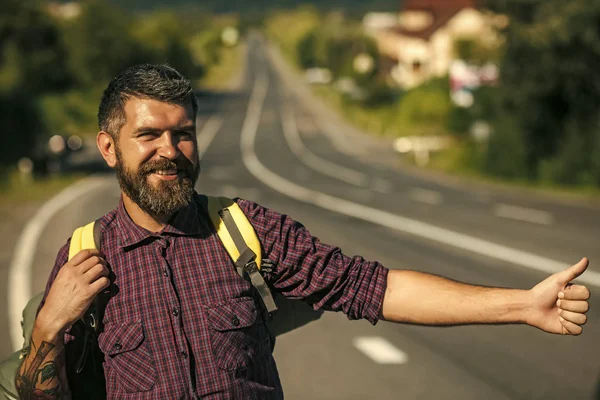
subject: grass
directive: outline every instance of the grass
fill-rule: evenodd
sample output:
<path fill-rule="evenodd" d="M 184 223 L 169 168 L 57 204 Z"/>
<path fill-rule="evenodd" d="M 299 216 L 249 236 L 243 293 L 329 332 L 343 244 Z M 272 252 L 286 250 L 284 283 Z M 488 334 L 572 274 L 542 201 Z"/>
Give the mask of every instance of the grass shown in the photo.
<path fill-rule="evenodd" d="M 359 128 L 372 134 L 383 136 L 391 134 L 397 136 L 392 130 L 386 130 L 382 121 L 388 120 L 395 110 L 396 106 L 384 106 L 368 109 L 359 105 L 344 101 L 343 97 L 344 96 L 329 86 L 316 86 L 312 88 L 312 92 L 318 95 L 329 106 L 333 108 L 339 113 L 343 115 L 344 119 Z"/>
<path fill-rule="evenodd" d="M 66 187 L 83 178 L 84 174 L 77 174 L 59 175 L 52 177 L 29 180 L 23 180 L 17 171 L 11 171 L 0 185 L 0 206 L 11 206 L 24 205 L 45 200 L 51 197 Z"/>
<path fill-rule="evenodd" d="M 197 83 L 202 89 L 217 90 L 224 90 L 230 88 L 232 81 L 236 78 L 242 69 L 243 59 L 243 45 L 238 45 L 232 48 L 223 47 L 220 51 L 220 59 L 219 63 L 210 67 L 207 72 Z"/>
<path fill-rule="evenodd" d="M 509 189 L 513 188 L 517 189 L 526 190 L 536 193 L 555 196 L 559 196 L 567 199 L 592 200 L 600 200 L 600 188 L 592 186 L 570 186 L 551 183 L 534 182 L 524 179 L 507 179 L 493 176 L 486 174 L 483 170 L 476 167 L 477 163 L 472 160 L 473 154 L 464 145 L 458 144 L 456 146 L 431 155 L 430 162 L 424 168 L 430 171 L 435 171 L 457 176 L 472 182 L 486 184 L 497 187 Z M 405 160 L 412 165 L 416 165 L 412 159 L 406 158 Z"/>

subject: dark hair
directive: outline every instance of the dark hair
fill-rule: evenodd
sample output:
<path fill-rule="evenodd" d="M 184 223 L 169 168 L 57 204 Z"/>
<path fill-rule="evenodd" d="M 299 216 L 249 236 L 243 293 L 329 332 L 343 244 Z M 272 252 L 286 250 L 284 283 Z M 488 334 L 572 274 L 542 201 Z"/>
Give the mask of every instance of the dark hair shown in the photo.
<path fill-rule="evenodd" d="M 190 81 L 172 67 L 165 65 L 140 64 L 132 66 L 122 72 L 112 79 L 104 91 L 98 110 L 98 121 L 100 130 L 107 132 L 115 139 L 120 130 L 126 122 L 125 107 L 126 102 L 132 97 L 156 100 L 176 104 L 186 105 L 191 103 L 195 117 L 198 106 Z"/>

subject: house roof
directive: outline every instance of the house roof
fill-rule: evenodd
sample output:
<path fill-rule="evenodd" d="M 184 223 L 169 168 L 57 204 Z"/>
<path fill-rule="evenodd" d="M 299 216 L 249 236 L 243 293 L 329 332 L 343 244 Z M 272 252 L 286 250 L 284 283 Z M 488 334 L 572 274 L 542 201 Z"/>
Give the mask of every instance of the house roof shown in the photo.
<path fill-rule="evenodd" d="M 403 11 L 426 11 L 432 15 L 432 23 L 428 26 L 421 30 L 408 30 L 400 26 L 390 28 L 389 31 L 406 36 L 428 40 L 436 31 L 442 27 L 459 12 L 466 8 L 476 8 L 477 4 L 477 0 L 404 0 Z"/>

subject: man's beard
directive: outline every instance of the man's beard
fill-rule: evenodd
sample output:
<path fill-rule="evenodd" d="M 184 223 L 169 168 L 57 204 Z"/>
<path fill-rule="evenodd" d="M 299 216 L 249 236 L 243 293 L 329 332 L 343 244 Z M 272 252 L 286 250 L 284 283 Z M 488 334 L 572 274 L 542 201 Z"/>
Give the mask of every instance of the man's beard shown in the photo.
<path fill-rule="evenodd" d="M 184 158 L 178 159 L 178 163 L 165 159 L 149 162 L 140 165 L 137 171 L 133 171 L 125 165 L 120 149 L 116 148 L 117 162 L 115 168 L 118 181 L 122 191 L 144 211 L 153 216 L 172 215 L 178 210 L 190 204 L 194 194 L 194 188 L 200 172 L 200 163 L 198 159 L 196 165 Z M 178 177 L 173 180 L 159 180 L 156 185 L 149 182 L 149 176 L 161 170 L 168 170 L 174 168 L 178 169 Z"/>

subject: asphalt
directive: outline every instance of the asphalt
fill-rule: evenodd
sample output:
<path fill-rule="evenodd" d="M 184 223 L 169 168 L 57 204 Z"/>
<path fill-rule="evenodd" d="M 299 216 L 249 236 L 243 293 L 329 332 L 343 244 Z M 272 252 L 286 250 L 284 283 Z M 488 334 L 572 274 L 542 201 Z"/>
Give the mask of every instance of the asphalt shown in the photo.
<path fill-rule="evenodd" d="M 383 141 L 363 136 L 349 129 L 315 105 L 320 103 L 297 90 L 297 83 L 259 40 L 251 39 L 248 48 L 247 70 L 239 90 L 225 93 L 200 93 L 199 128 L 212 117 L 222 118 L 223 123 L 203 157 L 203 171 L 196 190 L 209 194 L 245 197 L 292 216 L 325 242 L 337 245 L 347 254 L 357 254 L 380 262 L 392 269 L 415 269 L 487 286 L 528 288 L 546 277 L 545 273 L 433 240 L 331 211 L 295 198 L 293 193 L 273 189 L 249 171 L 242 157 L 241 137 L 253 88 L 257 79 L 268 78 L 268 88 L 257 128 L 255 151 L 260 163 L 277 175 L 305 188 L 389 213 L 564 263 L 565 267 L 586 256 L 592 261 L 590 269 L 598 273 L 600 210 L 593 205 L 572 204 L 525 194 L 423 178 L 399 167 L 396 154 Z M 348 321 L 344 315 L 329 313 L 319 321 L 278 339 L 275 354 L 287 399 L 553 399 L 600 400 L 600 301 L 593 295 L 584 334 L 578 337 L 550 335 L 526 326 L 492 326 L 430 327 L 403 325 L 381 322 L 374 327 L 364 321 Z M 43 289 L 57 250 L 76 227 L 113 208 L 118 200 L 118 188 L 111 173 L 105 173 L 106 185 L 75 200 L 46 226 L 40 243 L 35 247 L 31 287 L 34 293 Z M 364 186 L 350 184 L 313 165 L 302 163 L 285 139 L 282 119 L 289 111 L 297 118 L 299 136 L 307 151 L 337 165 L 361 172 L 369 178 Z M 401 364 L 378 364 L 356 348 L 355 340 L 361 337 L 381 337 L 405 354 L 408 360 Z M 542 211 L 553 215 L 549 225 L 497 217 L 493 211 L 501 204 Z M 350 155 L 339 148 L 339 138 L 354 151 Z M 8 332 L 0 329 L 0 339 L 8 340 Z"/>

